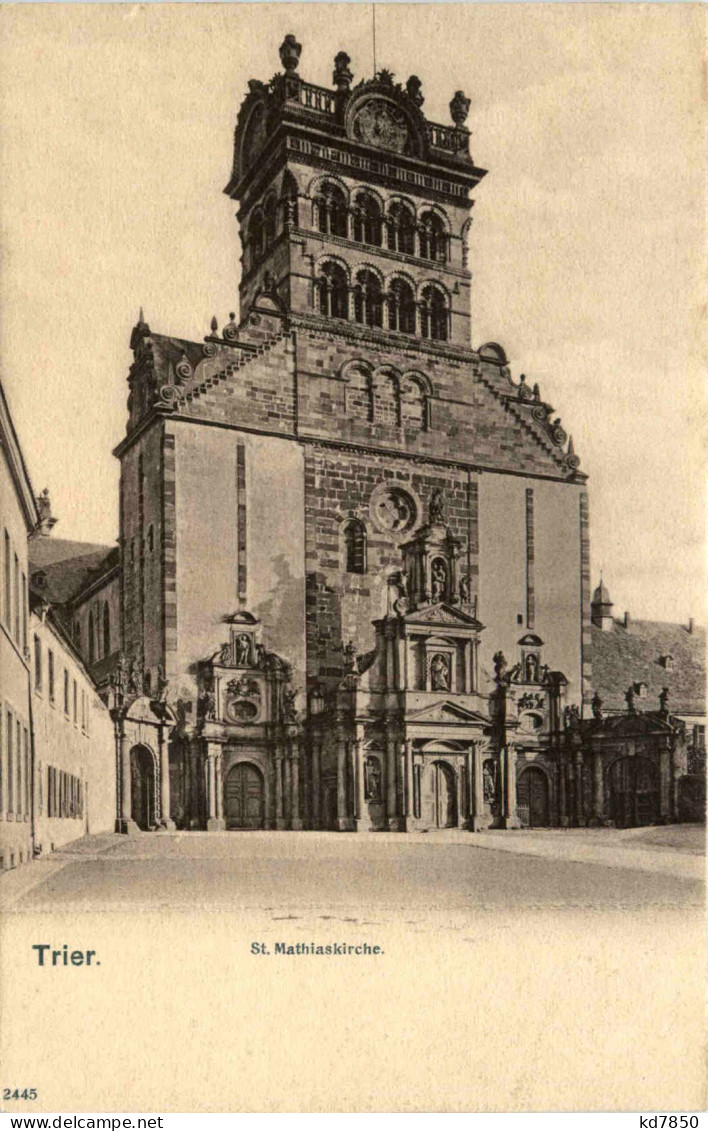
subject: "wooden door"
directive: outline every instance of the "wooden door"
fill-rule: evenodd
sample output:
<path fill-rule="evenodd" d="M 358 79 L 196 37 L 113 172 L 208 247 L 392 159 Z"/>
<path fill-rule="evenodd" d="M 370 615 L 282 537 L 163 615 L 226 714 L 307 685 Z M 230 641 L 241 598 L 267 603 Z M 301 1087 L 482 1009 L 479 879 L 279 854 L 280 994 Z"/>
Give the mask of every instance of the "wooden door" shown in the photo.
<path fill-rule="evenodd" d="M 517 780 L 517 813 L 522 824 L 528 827 L 547 827 L 550 822 L 549 790 L 548 781 L 544 772 L 537 767 L 532 766 L 522 771 Z"/>
<path fill-rule="evenodd" d="M 617 760 L 610 769 L 610 816 L 617 827 L 634 827 L 652 824 L 659 816 L 659 793 L 656 769 L 650 761 L 643 757 L 625 757 Z"/>
<path fill-rule="evenodd" d="M 457 827 L 457 810 L 454 771 L 446 764 L 438 761 L 435 765 L 435 777 L 434 781 L 435 797 L 435 825 L 440 828 Z"/>
<path fill-rule="evenodd" d="M 150 751 L 142 747 L 135 747 L 131 752 L 131 816 L 141 830 L 147 831 L 155 825 L 155 783 L 153 758 Z"/>
<path fill-rule="evenodd" d="M 227 776 L 224 788 L 224 814 L 227 828 L 256 829 L 264 827 L 264 785 L 262 775 L 256 767 L 249 763 L 239 763 L 230 770 Z"/>

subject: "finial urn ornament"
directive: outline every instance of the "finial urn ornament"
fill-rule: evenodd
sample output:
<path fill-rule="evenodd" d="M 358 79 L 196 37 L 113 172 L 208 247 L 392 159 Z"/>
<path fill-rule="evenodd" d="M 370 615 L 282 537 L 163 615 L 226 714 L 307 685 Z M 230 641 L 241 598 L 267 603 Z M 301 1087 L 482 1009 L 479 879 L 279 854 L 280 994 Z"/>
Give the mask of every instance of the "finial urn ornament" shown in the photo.
<path fill-rule="evenodd" d="M 340 51 L 334 58 L 333 84 L 339 92 L 345 92 L 349 90 L 353 75 L 349 67 L 351 60 L 346 52 Z"/>
<path fill-rule="evenodd" d="M 454 123 L 457 128 L 462 128 L 467 120 L 471 100 L 465 96 L 464 92 L 460 90 L 455 92 L 454 96 L 449 105 L 451 116 Z"/>
<path fill-rule="evenodd" d="M 296 37 L 292 34 L 287 34 L 279 50 L 280 57 L 282 65 L 287 75 L 292 75 L 297 69 L 302 49 L 302 45 L 296 41 Z"/>

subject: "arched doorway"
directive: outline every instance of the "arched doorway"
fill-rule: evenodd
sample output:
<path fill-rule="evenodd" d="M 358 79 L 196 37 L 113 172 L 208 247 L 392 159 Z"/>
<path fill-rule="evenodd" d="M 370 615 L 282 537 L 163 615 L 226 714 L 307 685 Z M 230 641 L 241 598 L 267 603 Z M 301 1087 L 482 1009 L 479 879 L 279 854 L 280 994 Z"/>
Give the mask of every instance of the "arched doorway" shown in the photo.
<path fill-rule="evenodd" d="M 627 757 L 616 760 L 609 769 L 609 814 L 616 827 L 634 827 L 652 824 L 659 816 L 659 795 L 658 774 L 655 766 L 649 759 L 639 756 Z"/>
<path fill-rule="evenodd" d="M 241 762 L 232 767 L 228 773 L 224 785 L 224 812 L 226 827 L 233 829 L 264 829 L 265 809 L 264 780 L 260 771 L 253 763 Z"/>
<path fill-rule="evenodd" d="M 523 827 L 548 827 L 550 822 L 549 785 L 546 774 L 539 768 L 531 766 L 523 770 L 517 780 L 517 813 Z"/>
<path fill-rule="evenodd" d="M 441 828 L 457 827 L 458 821 L 456 789 L 454 772 L 447 762 L 438 761 L 433 764 L 433 779 L 434 823 L 436 827 Z"/>
<path fill-rule="evenodd" d="M 147 747 L 138 745 L 131 749 L 131 816 L 141 830 L 148 830 L 156 825 L 155 795 L 155 764 L 153 755 Z"/>

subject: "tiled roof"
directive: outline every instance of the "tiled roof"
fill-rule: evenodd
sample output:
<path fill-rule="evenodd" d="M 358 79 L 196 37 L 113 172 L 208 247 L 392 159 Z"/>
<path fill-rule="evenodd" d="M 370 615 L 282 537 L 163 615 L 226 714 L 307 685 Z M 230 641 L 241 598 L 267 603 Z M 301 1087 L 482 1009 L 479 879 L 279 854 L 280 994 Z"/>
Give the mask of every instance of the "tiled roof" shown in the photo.
<path fill-rule="evenodd" d="M 672 714 L 705 714 L 706 684 L 705 648 L 706 644 L 705 628 L 695 627 L 690 633 L 686 624 L 636 620 L 625 626 L 622 621 L 615 621 L 612 631 L 604 632 L 596 626 L 592 626 L 592 685 L 603 701 L 604 711 L 626 711 L 625 693 L 632 684 L 647 684 L 646 698 L 637 697 L 634 704 L 638 710 L 658 710 L 658 696 L 664 686 L 669 689 L 668 707 Z M 671 668 L 664 667 L 660 659 L 667 656 L 674 658 Z"/>
<path fill-rule="evenodd" d="M 63 605 L 70 600 L 92 575 L 98 572 L 115 547 L 46 537 L 40 537 L 29 540 L 28 551 L 32 588 L 45 599 L 53 604 Z M 36 575 L 40 570 L 46 577 L 43 585 L 37 584 Z"/>

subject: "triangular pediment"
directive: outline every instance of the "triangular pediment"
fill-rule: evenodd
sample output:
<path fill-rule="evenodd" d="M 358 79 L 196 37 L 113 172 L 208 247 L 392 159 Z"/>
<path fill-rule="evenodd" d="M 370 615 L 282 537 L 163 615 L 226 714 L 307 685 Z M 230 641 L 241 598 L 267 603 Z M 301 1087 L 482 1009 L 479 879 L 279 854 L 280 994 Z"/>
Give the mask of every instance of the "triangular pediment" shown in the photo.
<path fill-rule="evenodd" d="M 480 629 L 484 626 L 471 615 L 466 613 L 461 609 L 443 602 L 437 602 L 417 609 L 407 614 L 404 619 L 407 623 L 445 625 L 474 629 Z"/>
<path fill-rule="evenodd" d="M 469 710 L 460 705 L 446 700 L 425 707 L 417 711 L 411 712 L 406 715 L 406 721 L 413 721 L 417 724 L 424 723 L 457 723 L 489 726 L 489 719 L 478 712 Z"/>

